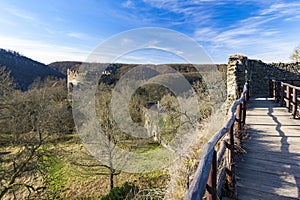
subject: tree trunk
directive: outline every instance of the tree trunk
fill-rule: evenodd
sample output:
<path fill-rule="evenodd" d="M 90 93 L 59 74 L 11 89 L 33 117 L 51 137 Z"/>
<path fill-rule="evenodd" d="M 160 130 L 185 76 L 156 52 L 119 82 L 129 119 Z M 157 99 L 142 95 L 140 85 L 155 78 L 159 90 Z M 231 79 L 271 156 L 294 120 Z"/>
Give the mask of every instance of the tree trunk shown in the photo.
<path fill-rule="evenodd" d="M 114 188 L 114 179 L 113 181 L 114 175 L 114 170 L 112 169 L 110 169 L 110 190 Z"/>

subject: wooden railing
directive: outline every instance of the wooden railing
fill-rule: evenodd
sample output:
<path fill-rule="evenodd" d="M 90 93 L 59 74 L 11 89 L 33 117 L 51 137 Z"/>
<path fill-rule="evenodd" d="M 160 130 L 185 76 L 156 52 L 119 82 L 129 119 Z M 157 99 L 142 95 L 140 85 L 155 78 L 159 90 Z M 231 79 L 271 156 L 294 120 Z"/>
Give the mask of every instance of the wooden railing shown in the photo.
<path fill-rule="evenodd" d="M 288 112 L 291 112 L 294 119 L 300 117 L 300 106 L 299 108 L 300 102 L 300 87 L 293 85 L 292 84 L 298 80 L 286 81 L 270 80 L 270 97 L 274 97 L 277 102 L 280 102 L 280 106 L 284 106 L 286 107 Z"/>
<path fill-rule="evenodd" d="M 192 183 L 185 197 L 186 200 L 200 200 L 205 196 L 207 200 L 215 200 L 220 198 L 222 186 L 226 176 L 226 182 L 228 189 L 233 193 L 231 194 L 236 195 L 235 165 L 234 157 L 234 137 L 240 139 L 242 129 L 245 123 L 246 117 L 246 105 L 249 98 L 249 84 L 248 82 L 244 85 L 244 89 L 240 98 L 233 103 L 229 110 L 229 118 L 225 126 L 214 135 L 204 147 L 200 161 Z"/>

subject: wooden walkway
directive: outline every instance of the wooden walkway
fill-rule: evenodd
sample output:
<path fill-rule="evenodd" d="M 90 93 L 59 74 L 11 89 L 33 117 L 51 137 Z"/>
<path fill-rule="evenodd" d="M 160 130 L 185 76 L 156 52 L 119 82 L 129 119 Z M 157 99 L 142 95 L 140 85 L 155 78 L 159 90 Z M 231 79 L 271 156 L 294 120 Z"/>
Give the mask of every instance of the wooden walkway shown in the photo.
<path fill-rule="evenodd" d="M 245 200 L 287 200 L 300 199 L 300 120 L 296 120 L 290 119 L 291 115 L 283 108 L 278 106 L 275 102 L 265 98 L 257 98 L 249 100 L 249 108 L 247 112 L 247 117 L 246 121 L 247 127 L 248 139 L 244 142 L 247 153 L 237 160 L 237 185 L 238 199 Z"/>

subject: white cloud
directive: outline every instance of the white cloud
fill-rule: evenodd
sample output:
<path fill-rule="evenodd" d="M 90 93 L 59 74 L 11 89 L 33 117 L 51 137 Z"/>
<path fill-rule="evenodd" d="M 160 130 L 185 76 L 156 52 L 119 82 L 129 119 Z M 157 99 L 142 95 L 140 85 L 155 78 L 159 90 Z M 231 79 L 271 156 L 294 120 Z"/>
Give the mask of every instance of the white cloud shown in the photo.
<path fill-rule="evenodd" d="M 122 6 L 126 8 L 135 8 L 135 6 L 132 0 L 127 0 L 126 2 L 122 3 Z"/>
<path fill-rule="evenodd" d="M 261 9 L 253 10 L 249 9 L 248 18 L 244 19 L 229 19 L 231 15 L 224 18 L 231 20 L 232 24 L 224 27 L 222 16 L 223 12 L 220 8 L 214 6 L 222 4 L 232 5 L 233 9 L 239 9 L 238 6 L 246 2 L 235 0 L 226 1 L 212 0 L 142 0 L 146 5 L 141 6 L 142 4 L 132 0 L 124 0 L 122 4 L 117 8 L 111 8 L 108 13 L 115 19 L 120 21 L 122 27 L 127 27 L 125 29 L 149 26 L 170 28 L 181 30 L 185 33 L 189 33 L 211 53 L 217 57 L 222 57 L 223 63 L 227 58 L 227 53 L 232 54 L 238 52 L 261 57 L 258 59 L 271 58 L 271 52 L 274 52 L 273 59 L 284 58 L 288 59 L 290 53 L 300 40 L 296 37 L 291 37 L 291 31 L 287 25 L 300 20 L 300 3 L 295 2 L 275 3 L 284 1 L 279 0 L 274 3 L 266 0 L 247 0 L 246 3 L 252 2 Z M 63 43 L 71 42 L 75 41 L 82 44 L 84 42 L 93 43 L 98 43 L 99 38 L 93 38 L 92 34 L 80 32 L 71 31 L 76 29 L 55 29 L 55 26 L 44 21 L 36 14 L 43 15 L 43 13 L 34 13 L 18 8 L 6 8 L 3 6 L 0 10 L 0 22 L 10 27 L 31 23 L 31 25 L 39 25 L 29 28 L 38 28 L 39 32 L 34 32 L 35 37 L 50 39 L 54 40 L 56 36 L 61 36 L 60 40 L 67 39 Z M 84 55 L 88 55 L 89 52 L 80 50 L 79 48 L 72 48 L 78 44 L 70 43 L 71 47 L 49 43 L 41 39 L 29 39 L 31 40 L 13 38 L 13 35 L 18 35 L 18 33 L 0 37 L 0 41 L 1 47 L 19 51 L 34 59 L 47 63 L 57 60 L 85 60 Z M 128 40 L 125 38 L 116 45 L 130 45 L 134 46 L 135 40 Z M 68 21 L 55 15 L 51 18 L 57 23 L 64 21 L 67 25 Z M 157 16 L 152 16 L 152 12 L 153 8 L 161 9 Z M 26 35 L 30 30 L 21 29 L 25 31 L 19 31 L 19 37 Z M 149 40 L 149 47 L 156 48 L 158 45 Z M 297 23 L 294 23 L 293 33 L 297 34 Z M 1 34 L 8 34 L 10 30 L 0 33 Z M 169 49 L 161 49 L 168 51 L 177 51 Z M 127 12 L 130 8 L 134 12 Z M 232 15 L 236 18 L 240 15 Z M 176 53 L 180 56 L 180 51 Z"/>
<path fill-rule="evenodd" d="M 121 45 L 134 45 L 135 42 L 131 39 L 127 38 L 123 38 L 121 41 Z"/>
<path fill-rule="evenodd" d="M 147 48 L 155 50 L 165 52 L 163 53 L 168 53 L 172 54 L 177 55 L 179 56 L 184 54 L 184 52 L 180 50 L 172 48 L 164 48 L 159 46 L 153 45 L 148 45 Z"/>
<path fill-rule="evenodd" d="M 15 26 L 18 24 L 8 19 L 2 18 L 0 18 L 0 22 L 1 24 L 5 24 L 11 26 Z"/>
<path fill-rule="evenodd" d="M 38 21 L 38 16 L 37 18 L 36 14 L 30 13 L 26 11 L 20 9 L 12 8 L 7 8 L 4 10 L 10 14 L 23 19 L 28 21 L 35 22 L 37 23 Z"/>
<path fill-rule="evenodd" d="M 13 50 L 18 52 L 28 57 L 43 63 L 48 64 L 52 62 L 59 61 L 73 60 L 76 61 L 85 61 L 89 52 L 88 50 L 82 50 L 75 47 L 65 46 L 59 45 L 33 40 L 23 39 L 5 36 L 0 36 L 0 40 L 1 48 Z"/>
<path fill-rule="evenodd" d="M 213 3 L 214 7 L 215 6 L 219 4 L 223 4 L 223 2 L 222 1 L 212 0 L 205 0 L 191 1 L 169 0 L 143 0 L 143 2 L 154 8 L 163 9 L 167 11 L 168 12 L 172 12 L 174 13 L 184 15 L 180 18 L 182 19 L 177 19 L 177 20 L 177 24 L 180 24 L 193 23 L 198 25 L 208 23 L 213 16 L 213 14 L 209 8 L 206 6 Z M 178 22 L 179 21 L 181 21 L 181 23 Z"/>
<path fill-rule="evenodd" d="M 59 16 L 55 17 L 55 20 L 59 22 L 64 22 L 65 20 L 61 17 L 57 17 Z"/>
<path fill-rule="evenodd" d="M 87 42 L 92 42 L 98 44 L 101 39 L 99 37 L 95 37 L 91 35 L 85 33 L 77 32 L 76 32 L 72 31 L 74 32 L 69 32 L 65 35 L 68 37 L 73 38 L 71 39 L 76 39 L 81 40 Z"/>
<path fill-rule="evenodd" d="M 114 62 L 134 63 L 141 64 L 157 64 L 176 63 L 186 63 L 186 61 L 180 57 L 175 54 L 174 54 L 168 49 L 156 48 L 152 48 L 154 49 L 145 49 L 129 52 L 117 58 Z"/>
<path fill-rule="evenodd" d="M 260 59 L 266 62 L 289 62 L 289 56 L 295 46 L 300 43 L 300 39 L 293 34 L 290 29 L 290 25 L 285 24 L 285 21 L 300 20 L 296 17 L 300 15 L 300 3 L 287 3 L 285 4 L 275 4 L 271 5 L 267 8 L 257 12 L 257 14 L 236 22 L 224 30 L 223 28 L 214 28 L 210 26 L 203 26 L 195 31 L 194 36 L 197 41 L 206 43 L 207 50 L 218 60 L 220 58 L 225 59 L 225 52 L 232 52 L 229 54 L 240 53 L 253 58 Z M 299 30 L 298 26 L 294 26 L 295 30 Z M 283 28 L 283 24 L 288 27 Z"/>
<path fill-rule="evenodd" d="M 209 53 L 213 53 L 213 60 L 215 55 L 219 58 L 226 59 L 227 53 L 232 54 L 239 52 L 251 55 L 261 56 L 261 59 L 271 60 L 271 58 L 275 61 L 289 61 L 289 54 L 298 43 L 300 43 L 300 38 L 293 36 L 289 26 L 285 23 L 299 22 L 300 17 L 300 3 L 294 2 L 277 3 L 278 1 L 271 2 L 269 1 L 247 0 L 247 3 L 252 3 L 257 6 L 261 10 L 249 10 L 249 17 L 245 19 L 236 19 L 232 20 L 232 24 L 226 27 L 219 23 L 223 20 L 215 21 L 215 10 L 213 6 L 227 4 L 235 4 L 232 6 L 238 8 L 239 4 L 244 3 L 237 0 L 226 1 L 208 0 L 192 0 L 188 1 L 172 0 L 143 0 L 143 2 L 154 8 L 162 9 L 168 12 L 176 13 L 182 19 L 178 20 L 184 25 L 186 23 L 194 25 L 194 32 L 193 37 L 204 46 Z M 299 30 L 296 23 L 293 29 Z M 275 53 L 271 56 L 271 52 Z"/>
<path fill-rule="evenodd" d="M 260 46 L 264 46 L 264 47 L 266 50 L 262 52 L 263 51 L 256 51 L 255 53 L 247 55 L 249 57 L 255 59 L 260 59 L 267 63 L 276 62 L 290 62 L 289 57 L 291 54 L 295 46 L 294 42 L 284 41 L 279 42 L 281 43 L 277 43 L 273 41 L 265 41 L 265 42 L 260 45 Z"/>
<path fill-rule="evenodd" d="M 75 32 L 70 32 L 66 34 L 68 35 L 67 36 L 78 39 L 84 40 L 90 38 L 89 36 L 83 33 Z"/>
<path fill-rule="evenodd" d="M 270 14 L 281 15 L 285 16 L 284 15 L 292 16 L 290 15 L 299 15 L 300 13 L 300 3 L 289 3 L 285 2 L 285 3 L 274 4 L 272 5 L 268 8 L 261 11 L 261 15 L 268 15 Z"/>

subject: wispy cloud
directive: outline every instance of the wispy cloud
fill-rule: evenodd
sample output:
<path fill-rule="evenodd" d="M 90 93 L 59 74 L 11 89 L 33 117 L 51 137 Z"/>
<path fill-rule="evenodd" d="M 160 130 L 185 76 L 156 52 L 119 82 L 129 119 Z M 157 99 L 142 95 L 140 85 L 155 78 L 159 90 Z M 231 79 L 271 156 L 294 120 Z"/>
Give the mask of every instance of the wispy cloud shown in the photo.
<path fill-rule="evenodd" d="M 123 3 L 122 4 L 123 7 L 128 8 L 135 8 L 135 5 L 133 1 L 132 0 L 128 0 Z"/>
<path fill-rule="evenodd" d="M 217 54 L 218 57 L 223 59 L 228 56 L 225 52 L 232 52 L 232 54 L 239 52 L 253 55 L 268 56 L 270 60 L 270 54 L 263 51 L 274 52 L 273 60 L 277 60 L 282 59 L 287 62 L 288 56 L 288 52 L 291 52 L 295 45 L 295 40 L 293 45 L 288 41 L 292 38 L 284 37 L 285 33 L 284 22 L 292 22 L 300 19 L 300 3 L 296 2 L 288 2 L 280 3 L 267 1 L 249 0 L 242 2 L 235 0 L 228 1 L 206 0 L 193 0 L 189 1 L 171 0 L 143 0 L 144 3 L 154 8 L 177 14 L 177 19 L 183 25 L 189 24 L 194 27 L 194 33 L 191 35 L 211 53 Z M 237 12 L 242 12 L 241 19 L 237 14 L 235 19 L 230 19 L 232 23 L 228 23 L 227 27 L 223 24 L 228 11 L 222 10 L 222 6 L 226 9 L 236 9 Z M 240 6 L 246 6 L 242 4 L 245 3 L 257 8 L 253 9 L 238 10 Z M 219 20 L 216 16 L 222 16 Z M 278 56 L 279 52 L 281 52 L 281 56 Z M 219 13 L 225 11 L 227 12 L 221 13 Z"/>
<path fill-rule="evenodd" d="M 0 37 L 2 47 L 19 51 L 28 55 L 34 52 L 38 55 L 31 57 L 47 62 L 62 59 L 62 55 L 69 59 L 73 58 L 77 60 L 88 53 L 81 50 L 81 46 L 96 46 L 99 42 L 117 32 L 144 27 L 161 27 L 179 31 L 192 37 L 218 62 L 226 62 L 228 54 L 241 53 L 252 56 L 257 56 L 261 59 L 289 59 L 289 55 L 300 40 L 297 34 L 300 30 L 299 24 L 300 20 L 300 2 L 296 1 L 280 0 L 271 1 L 265 0 L 230 0 L 226 1 L 214 0 L 144 0 L 140 1 L 128 0 L 120 0 L 116 1 L 95 1 L 86 4 L 74 2 L 73 8 L 68 8 L 69 5 L 60 1 L 53 1 L 53 8 L 40 7 L 40 9 L 32 9 L 32 6 L 17 2 L 9 3 L 0 2 L 0 22 L 3 26 Z M 117 43 L 118 49 L 129 45 L 134 46 L 138 38 L 125 38 Z M 166 44 L 157 44 L 149 40 L 149 48 L 161 47 Z M 175 51 L 179 49 L 165 49 L 160 50 Z M 64 12 L 58 12 L 54 9 L 65 10 Z M 100 39 L 96 38 L 96 34 L 100 34 Z M 185 43 L 177 40 L 173 43 Z M 55 54 L 58 59 L 53 59 Z M 180 51 L 174 53 L 180 55 Z M 103 12 L 98 13 L 102 8 Z M 53 45 L 56 43 L 61 45 Z"/>
<path fill-rule="evenodd" d="M 134 63 L 141 64 L 157 64 L 176 63 L 186 63 L 186 61 L 175 54 L 174 54 L 168 49 L 157 48 L 153 47 L 154 48 L 143 49 L 127 53 L 117 58 L 114 62 Z"/>
<path fill-rule="evenodd" d="M 222 1 L 212 0 L 195 0 L 191 1 L 169 0 L 143 0 L 143 2 L 152 7 L 159 9 L 168 10 L 166 11 L 170 12 L 183 15 L 182 16 L 181 20 L 183 25 L 183 23 L 196 23 L 200 24 L 207 23 L 213 16 L 213 14 L 209 8 L 212 4 L 212 2 L 214 6 L 218 5 L 223 4 Z"/>
<path fill-rule="evenodd" d="M 205 6 L 209 5 L 206 3 L 212 3 L 215 5 L 224 4 L 224 2 L 216 0 L 194 0 L 190 1 L 172 0 L 143 0 L 143 2 L 144 2 L 150 5 L 150 6 L 162 9 L 167 9 L 173 12 L 180 13 L 185 13 L 190 14 L 193 9 L 197 9 L 197 6 L 199 9 L 199 6 Z"/>
<path fill-rule="evenodd" d="M 268 37 L 279 32 L 273 28 L 267 28 L 263 26 L 268 23 L 278 18 L 274 16 L 268 17 L 260 15 L 256 15 L 238 21 L 226 28 L 227 30 L 221 28 L 217 28 L 207 27 L 196 29 L 194 37 L 199 41 L 209 42 L 211 43 L 228 46 L 242 45 L 246 45 L 250 42 L 254 42 L 248 39 L 254 36 L 258 39 L 258 38 L 268 36 Z"/>
<path fill-rule="evenodd" d="M 61 17 L 57 17 L 59 16 L 55 17 L 55 20 L 59 22 L 64 22 L 65 20 Z"/>
<path fill-rule="evenodd" d="M 284 24 L 286 20 L 299 20 L 298 16 L 300 15 L 300 3 L 287 3 L 283 4 L 274 4 L 253 14 L 247 18 L 239 20 L 232 24 L 224 30 L 224 28 L 214 27 L 206 26 L 208 27 L 198 27 L 193 36 L 200 42 L 205 42 L 209 50 L 220 55 L 227 50 L 229 50 L 233 53 L 237 51 L 248 54 L 253 57 L 257 56 L 268 61 L 288 61 L 288 55 L 294 47 L 296 41 L 291 42 L 289 37 L 282 37 L 285 33 L 285 28 L 278 24 Z M 297 42 L 300 42 L 299 38 Z"/>
<path fill-rule="evenodd" d="M 16 26 L 17 24 L 18 23 L 14 22 L 11 20 L 4 18 L 0 18 L 0 23 L 3 24 L 11 26 Z"/>
<path fill-rule="evenodd" d="M 102 41 L 103 41 L 103 37 L 102 39 L 101 37 L 92 35 L 92 33 L 90 34 L 81 32 L 71 31 L 70 32 L 64 33 L 61 35 L 66 35 L 66 37 L 67 37 L 75 42 L 75 40 L 77 40 L 81 43 L 84 42 L 92 44 L 97 45 Z"/>
<path fill-rule="evenodd" d="M 47 64 L 56 61 L 74 60 L 78 61 L 84 61 L 87 57 L 90 51 L 86 49 L 85 50 L 79 49 L 76 47 L 59 45 L 42 41 L 33 40 L 29 39 L 26 39 L 11 37 L 0 35 L 0 40 L 1 48 L 13 50 L 17 51 L 22 54 L 33 59 Z"/>
<path fill-rule="evenodd" d="M 280 15 L 284 16 L 285 15 L 289 16 L 298 15 L 300 14 L 300 3 L 296 3 L 294 2 L 290 3 L 284 2 L 286 3 L 277 3 L 272 5 L 268 8 L 261 11 L 261 15 L 265 15 L 272 14 Z"/>
<path fill-rule="evenodd" d="M 66 36 L 78 39 L 83 40 L 91 39 L 92 38 L 88 35 L 83 33 L 75 32 L 70 32 L 66 34 L 68 35 Z"/>
<path fill-rule="evenodd" d="M 20 9 L 12 8 L 6 8 L 5 10 L 10 14 L 19 18 L 23 19 L 27 21 L 36 22 L 38 22 L 38 16 L 37 18 L 36 14 L 30 13 L 26 11 Z"/>

